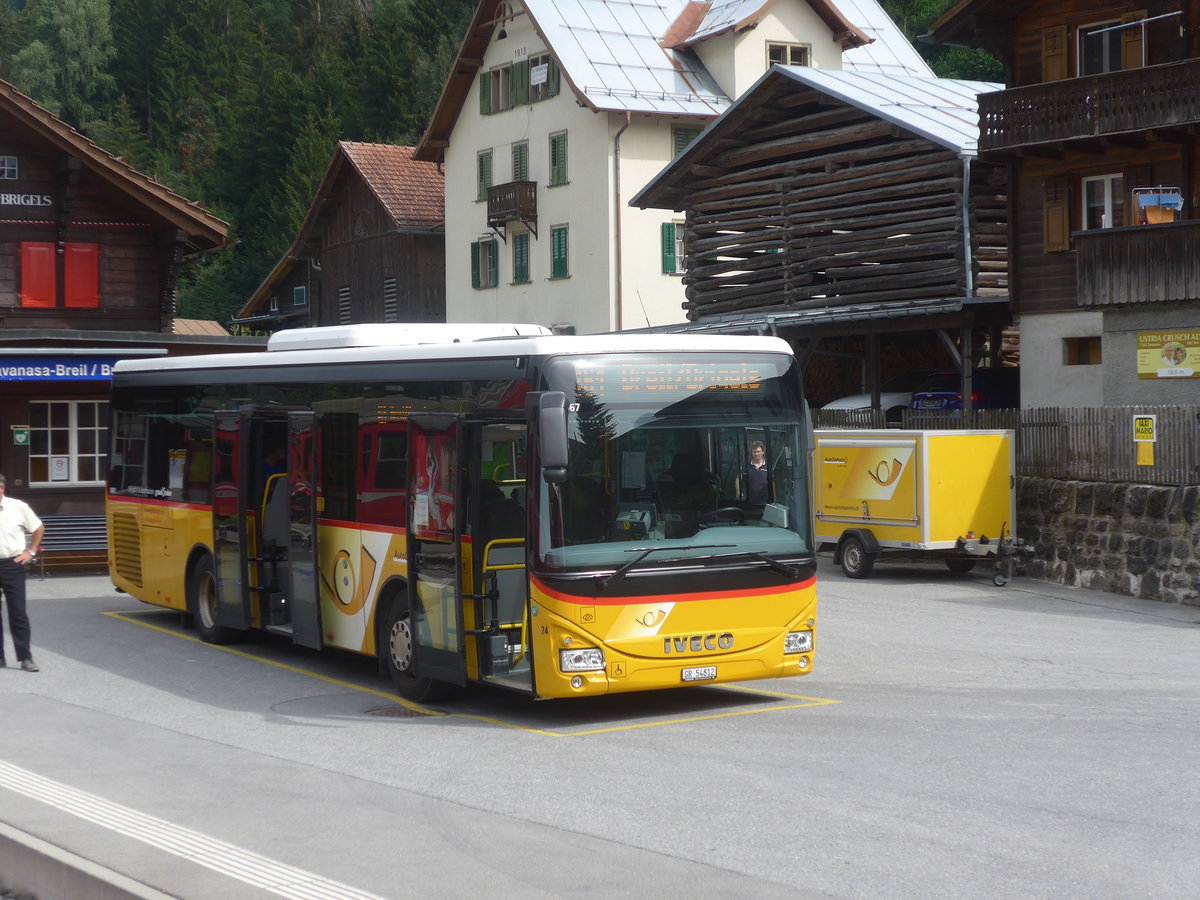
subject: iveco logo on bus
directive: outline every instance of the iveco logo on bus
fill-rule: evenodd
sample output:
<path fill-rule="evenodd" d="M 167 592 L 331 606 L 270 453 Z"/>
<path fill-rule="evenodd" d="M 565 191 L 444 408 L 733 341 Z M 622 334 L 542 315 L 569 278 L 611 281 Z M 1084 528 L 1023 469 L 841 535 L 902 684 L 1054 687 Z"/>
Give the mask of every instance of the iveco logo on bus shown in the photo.
<path fill-rule="evenodd" d="M 734 642 L 734 635 L 730 632 L 671 636 L 664 637 L 664 655 L 678 654 L 731 649 Z"/>

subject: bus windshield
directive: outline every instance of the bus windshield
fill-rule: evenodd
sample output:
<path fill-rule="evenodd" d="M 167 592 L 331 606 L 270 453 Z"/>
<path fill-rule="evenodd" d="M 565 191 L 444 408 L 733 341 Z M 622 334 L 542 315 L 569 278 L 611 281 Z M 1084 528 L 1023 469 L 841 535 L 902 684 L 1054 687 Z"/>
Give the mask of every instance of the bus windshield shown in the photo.
<path fill-rule="evenodd" d="M 649 549 L 640 565 L 654 567 L 693 560 L 743 556 L 776 559 L 811 555 L 801 382 L 793 358 L 778 353 L 745 357 L 719 353 L 678 355 L 659 353 L 551 359 L 546 369 L 546 388 L 565 392 L 568 406 L 569 461 L 566 481 L 544 487 L 538 524 L 538 562 L 549 571 L 580 572 L 620 568 Z"/>

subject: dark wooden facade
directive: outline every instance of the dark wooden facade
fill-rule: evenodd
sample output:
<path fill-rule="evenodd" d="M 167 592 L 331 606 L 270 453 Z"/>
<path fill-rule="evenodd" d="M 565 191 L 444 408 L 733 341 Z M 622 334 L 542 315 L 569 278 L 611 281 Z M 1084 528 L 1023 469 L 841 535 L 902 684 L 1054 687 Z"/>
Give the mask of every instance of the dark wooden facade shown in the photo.
<path fill-rule="evenodd" d="M 1042 0 L 1035 2 L 963 0 L 932 26 L 937 41 L 986 48 L 1006 65 L 1009 89 L 980 97 L 980 157 L 1011 166 L 1013 187 L 1012 236 L 1014 305 L 1018 313 L 1050 312 L 1159 301 L 1178 302 L 1200 298 L 1200 256 L 1193 251 L 1199 239 L 1196 212 L 1200 199 L 1200 90 L 1200 47 L 1197 42 L 1200 0 L 1106 0 Z M 1182 205 L 1177 221 L 1139 224 L 1138 194 L 1161 188 L 1178 189 Z M 1098 223 L 1088 218 L 1086 189 L 1098 179 L 1111 180 L 1120 202 Z"/>
<path fill-rule="evenodd" d="M 54 516 L 81 516 L 102 521 L 107 452 L 106 430 L 110 367 L 121 359 L 243 349 L 234 338 L 175 335 L 175 283 L 182 266 L 228 244 L 228 225 L 107 153 L 7 83 L 0 81 L 0 472 L 6 475 L 10 495 L 26 500 L 47 523 L 48 564 L 53 567 L 60 554 L 54 550 Z M 105 553 L 92 554 L 102 565 Z"/>
<path fill-rule="evenodd" d="M 445 320 L 445 268 L 442 179 L 436 165 L 412 160 L 412 147 L 341 142 L 293 245 L 243 308 L 235 322 L 258 331 L 275 331 L 282 328 L 378 322 L 436 322 Z"/>
<path fill-rule="evenodd" d="M 691 164 L 653 190 L 655 204 L 686 208 L 686 294 L 689 319 L 757 309 L 796 309 L 967 296 L 1007 297 L 1007 194 L 1004 167 L 973 161 L 960 150 L 906 129 L 861 106 L 838 99 L 781 73 L 766 78 L 715 125 L 691 154 Z"/>
<path fill-rule="evenodd" d="M 1016 355 L 1001 337 L 1008 323 L 1007 168 L 974 159 L 975 87 L 929 79 L 897 79 L 877 83 L 853 74 L 777 68 L 763 78 L 632 201 L 634 205 L 685 210 L 686 310 L 693 329 L 772 331 L 790 340 L 805 367 L 806 389 L 814 405 L 874 387 L 890 375 L 912 370 L 971 368 L 985 355 L 994 366 Z M 903 118 L 889 114 L 902 101 L 926 106 L 927 117 Z M 874 91 L 898 91 L 890 100 L 877 100 Z M 960 105 L 956 115 L 944 118 L 942 109 Z"/>

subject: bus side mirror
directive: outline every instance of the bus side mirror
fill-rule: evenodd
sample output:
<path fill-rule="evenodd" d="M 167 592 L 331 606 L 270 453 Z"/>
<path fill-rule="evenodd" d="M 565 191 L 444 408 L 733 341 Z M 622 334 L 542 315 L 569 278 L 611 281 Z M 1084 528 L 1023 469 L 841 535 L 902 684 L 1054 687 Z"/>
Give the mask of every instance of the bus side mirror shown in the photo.
<path fill-rule="evenodd" d="M 543 480 L 547 483 L 556 484 L 565 482 L 568 459 L 568 450 L 565 394 L 560 391 L 541 392 L 538 398 L 538 435 L 539 455 Z"/>

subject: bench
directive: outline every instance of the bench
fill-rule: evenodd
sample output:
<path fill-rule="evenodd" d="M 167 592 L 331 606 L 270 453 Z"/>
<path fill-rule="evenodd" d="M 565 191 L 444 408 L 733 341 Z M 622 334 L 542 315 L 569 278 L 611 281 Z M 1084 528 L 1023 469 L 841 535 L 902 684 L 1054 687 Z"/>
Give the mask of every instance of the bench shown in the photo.
<path fill-rule="evenodd" d="M 41 579 L 45 579 L 47 563 L 51 569 L 83 567 L 103 570 L 107 563 L 107 542 L 106 521 L 104 515 L 60 515 L 42 517 L 45 530 L 39 554 L 36 561 L 39 566 Z"/>

